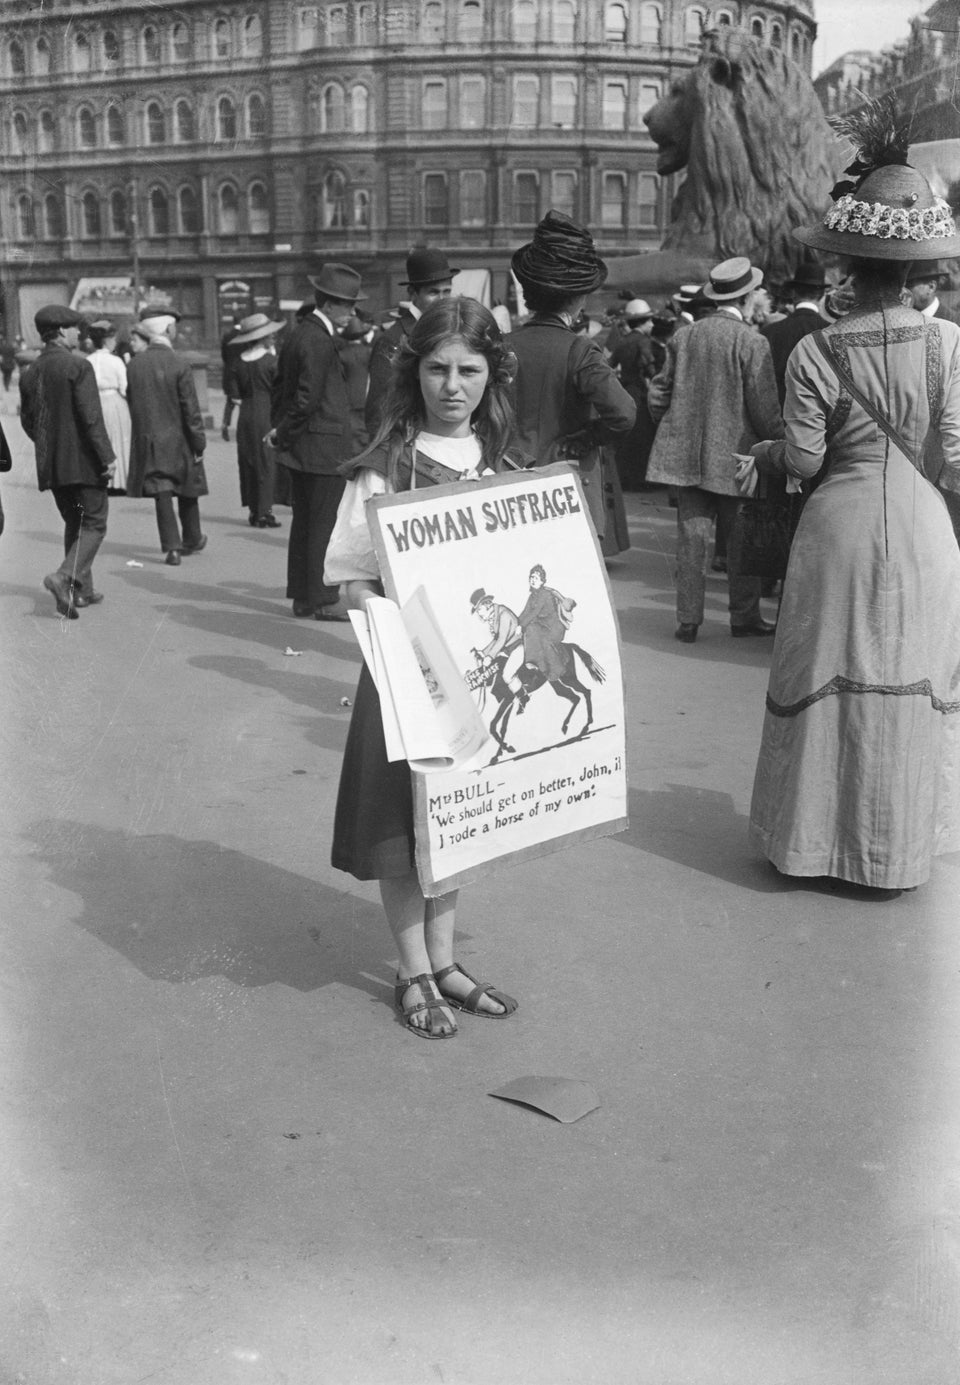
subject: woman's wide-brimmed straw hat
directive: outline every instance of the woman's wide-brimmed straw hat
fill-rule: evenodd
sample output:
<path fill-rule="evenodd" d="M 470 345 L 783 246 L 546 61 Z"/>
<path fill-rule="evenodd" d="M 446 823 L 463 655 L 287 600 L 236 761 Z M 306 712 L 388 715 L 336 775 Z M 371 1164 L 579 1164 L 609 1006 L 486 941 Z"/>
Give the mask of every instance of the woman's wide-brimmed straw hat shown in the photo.
<path fill-rule="evenodd" d="M 521 286 L 528 285 L 568 294 L 572 297 L 591 292 L 604 284 L 608 273 L 607 264 L 597 255 L 592 237 L 564 214 L 551 209 L 536 227 L 532 241 L 515 251 L 510 265 Z"/>
<path fill-rule="evenodd" d="M 909 121 L 898 112 L 894 101 L 886 98 L 833 124 L 859 147 L 858 155 L 846 171 L 854 179 L 838 183 L 832 191 L 833 204 L 820 225 L 794 229 L 793 236 L 808 248 L 854 257 L 905 262 L 960 257 L 960 237 L 949 205 L 935 194 L 923 174 L 907 162 L 909 151 Z"/>
<path fill-rule="evenodd" d="M 242 319 L 239 325 L 239 332 L 230 339 L 230 345 L 254 342 L 267 336 L 275 334 L 284 328 L 285 323 L 273 321 L 265 314 L 257 313 Z"/>

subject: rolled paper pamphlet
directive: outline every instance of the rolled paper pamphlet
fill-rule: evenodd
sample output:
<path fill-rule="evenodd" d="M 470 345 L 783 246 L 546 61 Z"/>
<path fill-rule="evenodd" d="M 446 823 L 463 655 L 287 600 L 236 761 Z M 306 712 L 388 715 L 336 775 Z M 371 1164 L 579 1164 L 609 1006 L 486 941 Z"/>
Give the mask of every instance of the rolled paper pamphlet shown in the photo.
<path fill-rule="evenodd" d="M 439 629 L 423 586 L 419 587 L 401 609 L 388 598 L 374 597 L 366 601 L 364 613 L 350 612 L 351 620 L 379 695 L 388 761 L 406 758 L 412 769 L 425 772 L 465 767 L 487 747 L 490 736 L 471 693 Z"/>

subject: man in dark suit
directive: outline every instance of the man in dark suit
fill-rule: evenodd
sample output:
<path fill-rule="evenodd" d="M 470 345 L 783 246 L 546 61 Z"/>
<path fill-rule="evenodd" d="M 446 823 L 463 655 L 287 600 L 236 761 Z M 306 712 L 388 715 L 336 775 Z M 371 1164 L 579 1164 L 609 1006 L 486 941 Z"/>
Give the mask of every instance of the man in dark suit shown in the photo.
<path fill-rule="evenodd" d="M 940 302 L 938 293 L 943 277 L 939 262 L 935 260 L 917 260 L 910 265 L 905 282 L 911 298 L 913 307 L 928 317 L 934 317 L 960 325 L 960 316 Z"/>
<path fill-rule="evenodd" d="M 828 326 L 830 321 L 819 314 L 818 305 L 824 294 L 825 280 L 823 266 L 813 261 L 805 261 L 799 267 L 794 277 L 785 286 L 793 301 L 793 310 L 787 316 L 762 326 L 758 329 L 770 344 L 779 399 L 782 408 L 785 396 L 785 373 L 788 360 L 795 346 L 804 336 Z"/>
<path fill-rule="evenodd" d="M 398 317 L 379 337 L 373 347 L 369 367 L 369 382 L 365 405 L 366 432 L 373 438 L 380 423 L 390 382 L 392 366 L 401 344 L 423 312 L 436 300 L 452 295 L 452 276 L 459 271 L 449 266 L 445 253 L 429 247 L 411 250 L 406 260 L 407 286 L 410 291 L 410 299 L 399 304 Z"/>
<path fill-rule="evenodd" d="M 59 569 L 43 578 L 43 585 L 54 597 L 59 614 L 76 620 L 78 609 L 101 602 L 103 596 L 93 589 L 92 563 L 106 533 L 108 509 L 107 486 L 115 468 L 115 455 L 105 430 L 96 378 L 88 360 L 75 354 L 82 316 L 63 305 L 48 305 L 37 311 L 34 321 L 45 346 L 41 354 L 23 373 L 20 380 L 21 424 L 35 446 L 39 490 L 51 490 L 64 523 L 65 557 Z"/>
<path fill-rule="evenodd" d="M 329 263 L 310 282 L 315 292 L 315 307 L 296 326 L 281 349 L 273 391 L 269 443 L 284 454 L 280 460 L 290 473 L 292 514 L 288 548 L 287 595 L 293 602 L 293 615 L 324 620 L 347 620 L 346 611 L 339 602 L 339 588 L 324 585 L 323 574 L 326 551 L 345 483 L 338 469 L 353 453 L 349 396 L 336 333 L 348 322 L 361 298 L 359 274 L 343 264 Z"/>
<path fill-rule="evenodd" d="M 201 530 L 199 499 L 208 493 L 203 458 L 207 438 L 190 366 L 176 355 L 173 346 L 180 314 L 164 307 L 149 307 L 141 311 L 138 332 L 148 338 L 148 348 L 133 357 L 128 368 L 128 390 L 132 435 L 127 495 L 154 497 L 161 548 L 168 566 L 181 565 L 181 555 L 197 554 L 208 542 Z"/>

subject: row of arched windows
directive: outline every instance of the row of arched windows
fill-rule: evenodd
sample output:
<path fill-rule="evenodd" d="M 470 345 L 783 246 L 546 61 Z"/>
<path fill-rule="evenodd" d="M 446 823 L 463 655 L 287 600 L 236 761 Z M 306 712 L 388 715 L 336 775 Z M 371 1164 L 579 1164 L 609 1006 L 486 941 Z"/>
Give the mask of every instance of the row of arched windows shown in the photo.
<path fill-rule="evenodd" d="M 198 58 L 254 58 L 263 56 L 263 32 L 261 17 L 255 13 L 236 19 L 217 17 L 204 36 L 182 19 L 162 27 L 154 23 L 143 24 L 135 38 L 136 49 L 130 55 L 134 65 L 155 66 L 165 62 L 182 63 Z M 71 29 L 66 41 L 64 63 L 67 70 L 78 73 L 120 67 L 123 56 L 121 37 L 115 29 L 97 30 Z M 33 43 L 14 36 L 6 46 L 6 73 L 12 76 L 45 75 L 51 73 L 52 49 L 48 38 L 42 34 Z"/>
<path fill-rule="evenodd" d="M 228 180 L 216 189 L 213 200 L 214 233 L 224 236 L 269 233 L 271 225 L 269 195 L 265 184 L 256 180 L 242 190 Z M 149 238 L 200 234 L 204 231 L 202 205 L 196 188 L 186 183 L 173 193 L 158 185 L 149 188 L 145 195 L 146 222 L 142 232 Z M 91 189 L 82 193 L 77 203 L 78 219 L 74 232 L 82 239 L 118 238 L 128 236 L 131 230 L 129 197 L 125 191 L 116 188 L 105 196 Z M 67 233 L 63 198 L 54 192 L 47 193 L 39 202 L 29 193 L 23 192 L 16 198 L 16 227 L 18 240 L 62 240 Z"/>
<path fill-rule="evenodd" d="M 312 133 L 344 132 L 367 133 L 372 129 L 372 103 L 369 89 L 362 84 L 357 84 L 347 90 L 337 82 L 330 82 L 324 86 L 311 102 L 311 119 Z"/>
<path fill-rule="evenodd" d="M 194 142 L 198 139 L 195 108 L 188 100 L 180 98 L 169 111 L 158 100 L 150 101 L 138 116 L 142 142 L 151 145 Z M 214 110 L 214 139 L 220 142 L 264 138 L 268 132 L 267 109 L 264 97 L 255 93 L 248 96 L 240 107 L 230 96 L 218 97 Z M 101 116 L 89 105 L 80 106 L 73 118 L 73 130 L 76 147 L 83 149 L 124 145 L 128 138 L 128 118 L 120 106 L 110 103 Z M 54 152 L 56 146 L 57 122 L 52 110 L 42 109 L 36 119 L 36 148 L 38 152 Z M 22 111 L 14 111 L 11 121 L 11 150 L 16 155 L 32 154 L 29 117 Z"/>
<path fill-rule="evenodd" d="M 313 201 L 313 231 L 341 229 L 369 230 L 371 225 L 371 194 L 369 188 L 351 185 L 345 173 L 338 169 L 332 169 L 324 176 L 319 193 L 315 194 Z"/>

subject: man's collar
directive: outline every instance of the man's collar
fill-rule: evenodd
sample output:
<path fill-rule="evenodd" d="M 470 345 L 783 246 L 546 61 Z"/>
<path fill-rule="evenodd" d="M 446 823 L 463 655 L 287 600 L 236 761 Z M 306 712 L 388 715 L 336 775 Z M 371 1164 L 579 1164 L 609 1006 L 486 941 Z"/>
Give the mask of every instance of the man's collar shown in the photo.
<path fill-rule="evenodd" d="M 333 324 L 327 316 L 316 306 L 313 310 L 313 315 L 317 317 L 331 336 L 335 335 Z"/>
<path fill-rule="evenodd" d="M 152 337 L 148 344 L 148 349 L 155 346 L 159 346 L 173 349 L 173 344 L 168 337 L 162 335 Z"/>
<path fill-rule="evenodd" d="M 814 301 L 808 300 L 800 300 L 795 303 L 794 307 L 794 311 L 798 311 L 802 309 L 811 311 L 817 313 L 819 312 L 818 304 Z"/>
<path fill-rule="evenodd" d="M 719 304 L 717 310 L 718 313 L 725 313 L 738 319 L 742 322 L 745 320 L 742 311 L 733 305 L 723 304 Z"/>
<path fill-rule="evenodd" d="M 927 306 L 921 311 L 924 316 L 930 318 L 934 317 L 940 305 L 939 297 L 935 296 Z"/>

